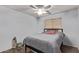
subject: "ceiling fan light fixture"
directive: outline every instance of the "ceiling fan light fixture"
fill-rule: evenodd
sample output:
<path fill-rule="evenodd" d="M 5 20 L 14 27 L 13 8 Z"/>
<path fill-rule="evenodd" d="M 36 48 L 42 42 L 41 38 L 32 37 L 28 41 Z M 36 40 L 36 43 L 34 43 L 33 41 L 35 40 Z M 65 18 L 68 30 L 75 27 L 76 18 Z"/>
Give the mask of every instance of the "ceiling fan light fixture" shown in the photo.
<path fill-rule="evenodd" d="M 37 9 L 34 13 L 38 14 L 40 16 L 47 13 L 44 9 Z"/>
<path fill-rule="evenodd" d="M 52 7 L 52 5 L 31 5 L 31 6 L 34 11 L 34 13 L 35 13 L 40 16 L 44 14 L 45 14 L 49 13 L 46 11 L 49 11 Z"/>

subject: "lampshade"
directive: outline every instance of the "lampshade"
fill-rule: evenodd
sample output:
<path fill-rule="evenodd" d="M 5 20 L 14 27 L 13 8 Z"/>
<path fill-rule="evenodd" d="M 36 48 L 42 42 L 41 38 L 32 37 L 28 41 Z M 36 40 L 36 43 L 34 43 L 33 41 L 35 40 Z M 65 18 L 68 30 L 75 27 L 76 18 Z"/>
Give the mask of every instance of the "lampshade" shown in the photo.
<path fill-rule="evenodd" d="M 44 28 L 62 28 L 62 22 L 61 18 L 51 18 L 53 19 L 49 19 L 45 20 L 44 24 Z"/>

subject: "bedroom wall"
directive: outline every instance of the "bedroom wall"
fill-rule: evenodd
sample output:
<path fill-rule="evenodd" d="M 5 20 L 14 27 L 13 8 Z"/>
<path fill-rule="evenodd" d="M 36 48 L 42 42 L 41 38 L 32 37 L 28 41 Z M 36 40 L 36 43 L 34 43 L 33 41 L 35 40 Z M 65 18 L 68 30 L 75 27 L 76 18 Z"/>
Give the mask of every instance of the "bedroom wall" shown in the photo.
<path fill-rule="evenodd" d="M 78 27 L 79 23 L 79 8 L 77 9 L 75 9 L 67 11 L 57 14 L 44 17 L 40 19 L 36 19 L 33 17 L 26 14 L 21 13 L 8 8 L 6 8 L 2 6 L 0 6 L 0 52 L 8 49 L 11 48 L 11 42 L 13 37 L 16 36 L 18 42 L 22 42 L 25 37 L 31 34 L 35 33 L 39 33 L 43 32 L 44 26 L 43 28 L 44 24 L 45 23 L 43 23 L 45 19 L 50 19 L 54 17 L 61 17 L 62 19 L 62 21 L 64 32 L 66 35 L 67 36 L 65 40 L 64 41 L 65 46 L 66 45 L 75 46 L 73 47 L 78 47 L 79 49 L 79 35 L 78 37 L 79 33 L 79 25 Z"/>
<path fill-rule="evenodd" d="M 37 32 L 36 28 L 37 30 L 37 24 L 36 26 L 37 22 L 36 24 L 36 19 L 33 17 L 26 14 L 21 13 L 8 8 L 1 6 L 0 7 L 0 52 L 11 48 L 11 42 L 14 36 L 16 36 L 18 42 L 23 42 L 23 39 L 27 36 L 31 34 L 32 34 Z"/>
<path fill-rule="evenodd" d="M 61 17 L 62 19 L 62 23 L 64 31 L 65 35 L 66 33 L 66 38 L 64 40 L 64 44 L 67 45 L 77 47 L 79 48 L 79 9 L 77 8 L 74 9 L 62 12 L 57 14 L 44 17 L 40 19 L 40 30 L 41 28 L 40 32 L 44 31 L 42 30 L 44 27 L 43 28 L 44 24 L 45 23 L 43 23 L 45 19 L 49 19 L 57 17 Z M 41 27 L 41 25 L 42 25 L 42 26 Z"/>

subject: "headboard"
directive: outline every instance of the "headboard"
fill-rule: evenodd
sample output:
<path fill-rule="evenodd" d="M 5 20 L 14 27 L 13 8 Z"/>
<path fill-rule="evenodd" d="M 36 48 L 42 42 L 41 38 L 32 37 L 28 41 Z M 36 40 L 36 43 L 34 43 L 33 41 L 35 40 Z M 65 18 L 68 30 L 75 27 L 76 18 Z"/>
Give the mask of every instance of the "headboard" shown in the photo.
<path fill-rule="evenodd" d="M 59 31 L 63 32 L 63 29 L 61 28 L 44 28 L 44 32 L 48 30 L 61 30 Z"/>

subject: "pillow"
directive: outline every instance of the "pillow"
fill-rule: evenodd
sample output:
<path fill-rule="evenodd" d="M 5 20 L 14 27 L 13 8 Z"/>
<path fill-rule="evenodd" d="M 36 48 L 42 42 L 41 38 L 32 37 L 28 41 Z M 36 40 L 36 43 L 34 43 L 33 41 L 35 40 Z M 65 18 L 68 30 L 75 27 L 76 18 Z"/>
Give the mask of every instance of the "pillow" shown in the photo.
<path fill-rule="evenodd" d="M 44 33 L 49 34 L 55 34 L 59 31 L 55 30 L 48 30 Z"/>

